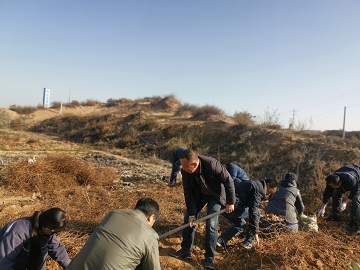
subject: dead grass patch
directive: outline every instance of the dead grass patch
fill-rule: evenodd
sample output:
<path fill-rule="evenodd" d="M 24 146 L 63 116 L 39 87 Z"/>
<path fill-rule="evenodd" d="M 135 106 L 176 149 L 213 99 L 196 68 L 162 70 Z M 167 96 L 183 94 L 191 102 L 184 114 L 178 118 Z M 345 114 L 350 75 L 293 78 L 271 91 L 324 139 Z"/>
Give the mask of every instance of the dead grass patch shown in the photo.
<path fill-rule="evenodd" d="M 56 193 L 68 192 L 78 186 L 97 185 L 102 185 L 110 183 L 118 178 L 114 170 L 109 168 L 97 167 L 89 162 L 84 162 L 75 156 L 69 155 L 49 155 L 45 157 L 38 157 L 36 163 L 32 164 L 28 164 L 27 160 L 25 159 L 17 163 L 13 163 L 3 171 L 4 175 L 4 179 L 10 189 L 13 189 L 22 192 L 40 193 L 36 196 L 51 196 Z"/>

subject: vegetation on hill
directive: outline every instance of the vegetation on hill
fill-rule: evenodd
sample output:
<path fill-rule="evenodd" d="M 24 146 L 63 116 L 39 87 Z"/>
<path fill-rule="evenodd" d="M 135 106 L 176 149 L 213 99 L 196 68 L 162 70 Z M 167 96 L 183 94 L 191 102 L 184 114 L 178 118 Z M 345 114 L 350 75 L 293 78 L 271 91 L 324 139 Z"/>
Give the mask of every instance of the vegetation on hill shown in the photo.
<path fill-rule="evenodd" d="M 104 104 L 87 100 L 85 104 L 91 104 L 102 109 L 89 115 L 76 113 L 59 115 L 40 121 L 26 129 L 38 135 L 49 135 L 57 137 L 65 142 L 103 151 L 105 153 L 120 157 L 126 152 L 131 158 L 141 160 L 145 175 L 154 169 L 150 165 L 160 166 L 160 161 L 170 161 L 172 151 L 178 147 L 192 148 L 202 155 L 212 156 L 223 163 L 232 162 L 244 169 L 251 179 L 275 178 L 281 180 L 287 172 L 293 172 L 299 175 L 299 184 L 305 205 L 305 214 L 313 214 L 319 209 L 326 176 L 345 164 L 360 164 L 360 146 L 359 133 L 343 140 L 338 131 L 324 132 L 296 131 L 280 127 L 276 111 L 268 111 L 256 122 L 249 112 L 236 112 L 233 117 L 228 117 L 218 107 L 209 105 L 201 106 L 181 104 L 174 95 L 163 97 L 152 97 L 134 100 L 122 99 L 110 99 Z M 12 164 L 6 170 L 5 180 L 8 189 L 13 189 L 20 193 L 30 192 L 46 206 L 54 204 L 64 207 L 72 218 L 69 230 L 60 235 L 72 256 L 79 251 L 89 235 L 108 211 L 117 208 L 132 208 L 136 200 L 144 196 L 152 197 L 160 203 L 161 215 L 154 228 L 161 234 L 181 225 L 185 208 L 181 185 L 171 188 L 166 186 L 167 178 L 163 181 L 153 183 L 141 178 L 136 180 L 135 187 L 119 184 L 118 179 L 124 175 L 117 175 L 113 170 L 94 166 L 70 155 L 49 155 L 34 166 L 30 166 L 24 161 Z M 239 239 L 232 240 L 230 250 L 221 251 L 221 258 L 217 263 L 219 269 L 344 269 L 349 260 L 356 260 L 360 255 L 356 247 L 360 235 L 347 235 L 345 230 L 346 222 L 333 224 L 319 220 L 320 234 L 315 234 L 303 231 L 297 234 L 274 235 L 263 229 L 261 235 L 262 247 L 253 251 L 242 250 L 238 245 Z M 163 269 L 178 269 L 184 266 L 167 259 L 170 251 L 178 249 L 181 234 L 177 233 L 170 238 L 160 242 Z M 198 225 L 192 269 L 198 269 L 202 263 L 202 249 L 205 226 Z M 0 138 L 0 150 L 8 150 L 11 139 L 8 135 Z M 227 229 L 231 225 L 221 218 L 220 231 Z M 73 104 L 63 105 L 75 108 L 89 105 L 72 101 Z M 28 141 L 28 145 L 40 144 L 41 140 L 35 137 Z M 349 207 L 344 213 L 347 218 L 350 212 Z M 12 147 L 16 147 L 19 140 L 12 142 Z M 142 159 L 148 156 L 147 163 Z M 9 219 L 11 214 L 2 217 Z M 25 128 L 19 124 L 18 129 Z"/>

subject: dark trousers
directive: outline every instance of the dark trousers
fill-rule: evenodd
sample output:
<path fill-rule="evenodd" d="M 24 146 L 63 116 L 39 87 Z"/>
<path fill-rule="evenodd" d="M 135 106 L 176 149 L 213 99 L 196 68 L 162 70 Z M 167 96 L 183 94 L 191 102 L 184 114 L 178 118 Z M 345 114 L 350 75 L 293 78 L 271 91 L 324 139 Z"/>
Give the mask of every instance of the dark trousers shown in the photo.
<path fill-rule="evenodd" d="M 175 184 L 177 179 L 177 174 L 178 170 L 177 169 L 174 165 L 179 159 L 173 152 L 172 157 L 172 161 L 173 167 L 172 165 L 172 170 L 170 178 L 170 185 Z"/>
<path fill-rule="evenodd" d="M 206 220 L 206 226 L 205 249 L 205 258 L 215 258 L 215 253 L 216 245 L 218 237 L 218 215 L 213 217 Z M 201 195 L 200 200 L 196 204 L 197 210 L 196 217 L 197 219 L 199 213 L 207 203 L 207 215 L 220 211 L 223 208 L 219 201 L 213 196 L 209 196 Z M 192 253 L 195 234 L 195 226 L 191 228 L 189 227 L 185 228 L 182 232 L 183 238 L 181 245 L 182 249 L 188 251 Z M 187 224 L 189 220 L 189 215 L 187 210 L 184 217 L 184 224 Z"/>
<path fill-rule="evenodd" d="M 338 217 L 340 216 L 340 212 L 338 208 L 341 207 L 343 197 L 347 191 L 345 191 L 341 189 L 334 189 L 332 199 L 332 213 L 333 215 Z M 357 226 L 358 224 L 358 219 L 360 215 L 360 194 L 359 194 L 353 198 L 352 203 L 350 218 L 350 226 L 353 225 Z"/>

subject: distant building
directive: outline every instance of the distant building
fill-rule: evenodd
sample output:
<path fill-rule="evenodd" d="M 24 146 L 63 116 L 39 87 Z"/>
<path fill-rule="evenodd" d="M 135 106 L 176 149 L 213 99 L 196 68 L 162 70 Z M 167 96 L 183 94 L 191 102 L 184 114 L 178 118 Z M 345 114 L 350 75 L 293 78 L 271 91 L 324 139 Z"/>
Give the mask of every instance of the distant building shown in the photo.
<path fill-rule="evenodd" d="M 50 89 L 44 88 L 43 97 L 43 107 L 45 108 L 49 108 L 50 106 Z"/>

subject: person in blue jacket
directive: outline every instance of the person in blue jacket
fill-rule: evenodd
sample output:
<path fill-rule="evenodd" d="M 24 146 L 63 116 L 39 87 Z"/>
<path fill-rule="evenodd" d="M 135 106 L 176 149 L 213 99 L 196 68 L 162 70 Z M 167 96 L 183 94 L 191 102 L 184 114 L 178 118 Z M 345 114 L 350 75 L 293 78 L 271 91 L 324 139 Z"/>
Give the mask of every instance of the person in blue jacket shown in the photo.
<path fill-rule="evenodd" d="M 30 217 L 22 218 L 9 223 L 0 229 L 0 269 L 3 270 L 34 270 L 45 270 L 47 254 L 62 267 L 65 268 L 71 261 L 65 248 L 56 237 L 55 233 L 63 229 L 66 224 L 66 219 L 65 212 L 59 208 L 52 208 L 44 212 L 37 211 Z"/>
<path fill-rule="evenodd" d="M 340 221 L 340 213 L 345 210 L 348 203 L 352 200 L 352 205 L 348 230 L 354 232 L 358 230 L 358 219 L 360 215 L 360 167 L 355 165 L 347 165 L 340 168 L 330 175 L 325 179 L 327 185 L 324 191 L 323 198 L 323 205 L 319 211 L 318 216 L 324 217 L 325 209 L 331 198 L 332 198 L 332 213 L 329 217 L 324 220 L 329 221 Z M 351 191 L 347 199 L 343 201 L 342 199 L 346 192 Z"/>
<path fill-rule="evenodd" d="M 170 178 L 170 182 L 169 184 L 171 187 L 175 185 L 176 184 L 177 176 L 181 169 L 180 167 L 181 165 L 180 158 L 181 154 L 188 148 L 179 147 L 173 151 L 172 158 L 172 170 Z"/>
<path fill-rule="evenodd" d="M 227 163 L 229 164 L 223 164 L 223 165 L 228 171 L 233 180 L 235 180 L 235 178 L 237 178 L 243 181 L 244 180 L 249 180 L 248 176 L 247 175 L 243 169 L 236 165 L 231 163 Z"/>

